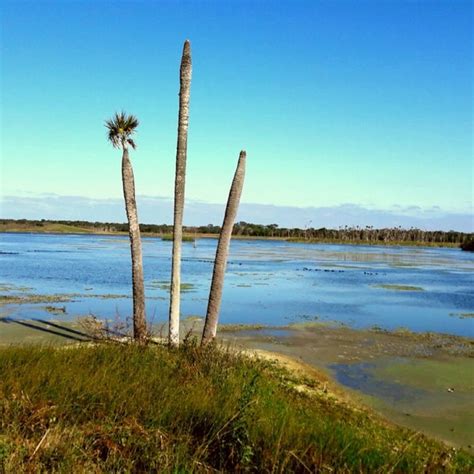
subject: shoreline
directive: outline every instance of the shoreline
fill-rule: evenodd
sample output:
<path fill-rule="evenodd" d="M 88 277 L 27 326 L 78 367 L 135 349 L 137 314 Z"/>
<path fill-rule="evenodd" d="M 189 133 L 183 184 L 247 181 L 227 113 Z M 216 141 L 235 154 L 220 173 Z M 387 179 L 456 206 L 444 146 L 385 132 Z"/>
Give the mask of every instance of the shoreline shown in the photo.
<path fill-rule="evenodd" d="M 375 412 L 392 423 L 410 428 L 451 445 L 474 452 L 474 401 L 472 397 L 474 382 L 471 375 L 474 371 L 474 338 L 455 336 L 438 333 L 415 333 L 407 331 L 381 331 L 320 324 L 308 325 L 303 324 L 280 330 L 271 331 L 263 328 L 255 330 L 232 328 L 229 332 L 220 330 L 221 337 L 247 350 L 262 351 L 287 360 L 292 364 L 301 364 L 324 374 L 328 379 L 328 383 L 355 405 L 361 405 Z"/>
<path fill-rule="evenodd" d="M 474 452 L 474 401 L 471 396 L 474 389 L 470 375 L 474 370 L 474 339 L 437 333 L 415 333 L 404 331 L 380 331 L 325 324 L 301 324 L 278 327 L 262 326 L 257 328 L 244 325 L 221 325 L 217 336 L 224 347 L 232 347 L 246 354 L 253 354 L 267 360 L 275 360 L 291 371 L 310 378 L 315 377 L 333 393 L 353 406 L 368 410 L 399 426 L 411 428 L 453 446 Z M 0 335 L 0 346 L 32 344 L 65 345 L 87 344 L 87 330 L 93 330 L 78 318 L 64 322 L 58 314 L 48 321 L 39 322 L 32 319 L 21 319 L 16 322 L 7 316 L 0 319 L 4 323 Z M 184 327 L 192 331 L 193 336 L 199 337 L 203 319 L 191 317 L 182 321 Z M 153 331 L 159 335 L 167 325 L 156 323 Z"/>
<path fill-rule="evenodd" d="M 41 470 L 54 464 L 62 472 L 74 464 L 75 470 L 115 472 L 118 458 L 133 470 L 138 458 L 143 471 L 167 471 L 178 464 L 175 458 L 178 451 L 180 470 L 195 471 L 196 465 L 206 467 L 205 471 L 241 471 L 241 458 L 229 457 L 229 440 L 234 442 L 231 449 L 243 439 L 251 457 L 246 465 L 259 472 L 269 472 L 279 465 L 278 471 L 292 472 L 327 470 L 392 472 L 397 468 L 404 472 L 439 471 L 470 472 L 474 462 L 470 446 L 455 446 L 392 421 L 340 388 L 320 371 L 300 361 L 266 351 L 243 351 L 228 345 L 211 346 L 204 352 L 191 342 L 171 352 L 163 345 L 140 347 L 126 342 L 84 343 L 63 346 L 25 345 L 0 348 L 2 365 L 1 389 L 12 395 L 3 399 L 2 422 L 7 427 L 1 442 L 7 465 L 22 472 L 33 465 Z M 39 420 L 25 433 L 25 420 Z M 96 447 L 106 446 L 105 454 Z"/>
<path fill-rule="evenodd" d="M 332 239 L 307 239 L 307 240 L 295 238 L 256 236 L 233 235 L 231 240 L 256 241 L 274 241 L 298 244 L 311 244 L 363 246 L 376 247 L 411 247 L 418 248 L 422 247 L 431 248 L 451 248 L 461 250 L 461 244 L 457 243 L 441 242 L 425 242 L 417 241 L 413 242 L 401 241 L 368 241 Z M 81 235 L 104 236 L 128 236 L 128 232 L 112 231 L 99 231 L 91 229 L 85 229 L 65 231 L 61 230 L 18 229 L 0 228 L 0 234 L 51 235 Z M 187 243 L 191 243 L 196 240 L 203 239 L 218 239 L 220 234 L 200 233 L 193 233 L 183 232 L 183 238 L 190 239 Z M 162 238 L 170 234 L 165 234 L 149 232 L 142 232 L 140 236 L 144 239 L 151 238 Z"/>

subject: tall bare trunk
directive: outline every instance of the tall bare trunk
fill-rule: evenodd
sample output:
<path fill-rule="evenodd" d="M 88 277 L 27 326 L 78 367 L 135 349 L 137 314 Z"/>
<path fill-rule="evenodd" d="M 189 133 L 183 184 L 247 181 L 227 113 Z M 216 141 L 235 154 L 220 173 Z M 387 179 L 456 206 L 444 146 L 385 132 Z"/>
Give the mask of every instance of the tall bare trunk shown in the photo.
<path fill-rule="evenodd" d="M 131 249 L 132 267 L 133 314 L 133 327 L 134 339 L 143 342 L 146 338 L 146 326 L 145 303 L 144 282 L 141 240 L 135 194 L 135 188 L 133 171 L 127 148 L 124 148 L 122 162 L 122 177 L 124 198 L 129 227 L 129 232 Z"/>
<path fill-rule="evenodd" d="M 187 39 L 184 44 L 180 69 L 179 117 L 178 122 L 178 131 L 176 161 L 174 214 L 172 266 L 170 296 L 169 325 L 169 344 L 172 346 L 179 346 L 180 293 L 181 281 L 181 262 L 182 228 L 183 215 L 185 192 L 185 183 L 189 110 L 190 86 L 191 82 L 192 68 L 190 43 Z"/>
<path fill-rule="evenodd" d="M 232 232 L 240 201 L 245 175 L 246 152 L 241 150 L 237 167 L 231 187 L 226 208 L 225 215 L 217 247 L 212 280 L 204 329 L 202 339 L 202 345 L 206 345 L 214 339 L 216 335 L 226 268 L 229 249 Z"/>

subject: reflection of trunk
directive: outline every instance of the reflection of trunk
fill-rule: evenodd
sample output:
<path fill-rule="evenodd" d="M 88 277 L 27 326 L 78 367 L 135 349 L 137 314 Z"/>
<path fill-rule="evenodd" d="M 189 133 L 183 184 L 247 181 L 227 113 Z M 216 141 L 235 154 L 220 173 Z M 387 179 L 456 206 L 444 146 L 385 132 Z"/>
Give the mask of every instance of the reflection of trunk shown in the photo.
<path fill-rule="evenodd" d="M 134 338 L 142 343 L 146 339 L 145 295 L 144 290 L 144 283 L 141 242 L 135 194 L 135 190 L 134 177 L 131 163 L 129 157 L 128 150 L 124 147 L 122 162 L 122 173 L 123 189 L 126 211 L 129 227 L 129 232 L 131 249 L 132 267 L 133 314 L 133 324 Z"/>
<path fill-rule="evenodd" d="M 202 339 L 202 345 L 206 345 L 214 339 L 216 335 L 224 281 L 226 267 L 232 231 L 239 204 L 245 176 L 246 152 L 241 150 L 237 167 L 231 187 L 229 195 L 223 223 L 220 235 L 215 258 L 213 275 L 209 297 L 207 312 Z"/>
<path fill-rule="evenodd" d="M 174 346 L 179 346 L 180 291 L 180 278 L 183 212 L 184 204 L 186 163 L 187 149 L 187 139 L 189 112 L 189 104 L 192 67 L 191 58 L 190 44 L 187 39 L 184 44 L 180 70 L 180 83 L 178 132 L 176 162 L 175 189 L 174 215 L 172 269 L 170 291 L 169 332 L 169 345 Z"/>

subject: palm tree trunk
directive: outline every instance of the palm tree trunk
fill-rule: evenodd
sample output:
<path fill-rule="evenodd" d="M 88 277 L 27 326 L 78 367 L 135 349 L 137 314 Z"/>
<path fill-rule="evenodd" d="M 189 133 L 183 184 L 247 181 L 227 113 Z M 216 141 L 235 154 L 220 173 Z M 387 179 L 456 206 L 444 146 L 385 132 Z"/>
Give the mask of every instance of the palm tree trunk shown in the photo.
<path fill-rule="evenodd" d="M 237 167 L 231 187 L 226 208 L 225 215 L 217 247 L 212 280 L 205 323 L 202 338 L 201 344 L 205 345 L 212 341 L 216 335 L 225 274 L 230 243 L 232 232 L 240 201 L 245 175 L 246 152 L 241 150 Z"/>
<path fill-rule="evenodd" d="M 190 43 L 187 39 L 184 44 L 181 62 L 180 71 L 179 113 L 178 124 L 178 130 L 175 183 L 174 218 L 173 239 L 172 266 L 170 292 L 169 331 L 169 345 L 174 346 L 179 346 L 180 291 L 181 283 L 181 262 L 182 228 L 183 215 L 185 192 L 185 183 L 189 110 L 190 89 L 192 69 Z"/>
<path fill-rule="evenodd" d="M 133 171 L 126 146 L 123 151 L 122 166 L 122 175 L 123 189 L 126 211 L 129 227 L 129 233 L 131 249 L 132 267 L 133 316 L 133 329 L 134 339 L 143 342 L 146 338 L 146 326 L 145 303 L 144 282 L 141 240 L 135 194 L 135 188 Z"/>

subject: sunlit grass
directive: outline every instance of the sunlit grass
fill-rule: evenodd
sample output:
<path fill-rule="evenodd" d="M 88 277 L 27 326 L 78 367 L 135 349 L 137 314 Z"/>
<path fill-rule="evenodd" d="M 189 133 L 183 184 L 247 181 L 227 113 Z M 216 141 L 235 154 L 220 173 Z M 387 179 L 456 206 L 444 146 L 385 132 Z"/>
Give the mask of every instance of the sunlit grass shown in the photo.
<path fill-rule="evenodd" d="M 466 472 L 474 467 L 473 460 L 464 452 L 454 451 L 409 430 L 392 427 L 367 412 L 352 407 L 318 389 L 318 381 L 302 381 L 267 362 L 259 362 L 229 350 L 210 348 L 203 351 L 191 342 L 175 352 L 162 348 L 104 344 L 64 348 L 30 346 L 0 349 L 0 471 L 18 472 L 210 472 L 214 470 L 264 472 L 299 472 L 324 470 L 327 466 L 339 472 L 436 472 L 444 466 Z M 316 391 L 311 395 L 294 390 L 301 383 Z"/>

